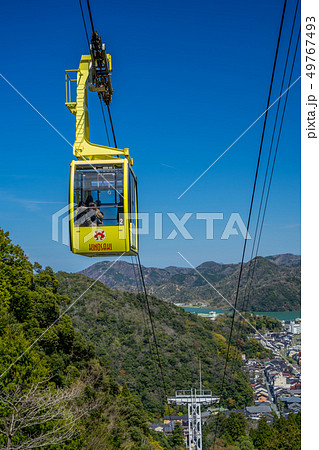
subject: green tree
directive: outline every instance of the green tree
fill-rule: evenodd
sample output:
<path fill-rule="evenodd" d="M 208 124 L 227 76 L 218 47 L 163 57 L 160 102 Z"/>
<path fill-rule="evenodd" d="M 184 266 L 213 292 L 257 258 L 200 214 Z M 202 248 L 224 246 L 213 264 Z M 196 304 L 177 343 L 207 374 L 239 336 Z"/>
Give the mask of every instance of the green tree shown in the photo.
<path fill-rule="evenodd" d="M 246 436 L 246 421 L 245 416 L 241 413 L 236 413 L 232 412 L 229 417 L 227 421 L 226 428 L 227 433 L 230 437 L 233 442 L 235 442 L 242 436 Z"/>
<path fill-rule="evenodd" d="M 266 447 L 268 440 L 269 440 L 274 437 L 274 434 L 272 428 L 267 422 L 267 417 L 263 416 L 259 419 L 257 430 L 251 430 L 251 437 L 253 441 L 253 443 L 256 448 L 264 450 Z"/>
<path fill-rule="evenodd" d="M 129 389 L 128 388 L 126 384 L 124 384 L 123 388 L 122 386 L 121 395 L 123 397 L 129 397 L 130 395 Z"/>
<path fill-rule="evenodd" d="M 169 438 L 170 445 L 171 445 L 174 450 L 177 450 L 181 448 L 184 449 L 185 447 L 184 441 L 184 437 L 181 423 L 179 422 L 175 422 L 175 425 L 172 434 Z"/>
<path fill-rule="evenodd" d="M 254 450 L 255 448 L 251 439 L 247 436 L 244 436 L 240 437 L 236 444 L 235 450 Z"/>
<path fill-rule="evenodd" d="M 23 389 L 28 387 L 32 383 L 36 383 L 40 382 L 44 379 L 49 377 L 49 369 L 44 359 L 36 352 L 34 348 L 29 349 L 30 343 L 24 336 L 23 332 L 19 329 L 18 325 L 13 326 L 8 323 L 0 338 L 0 388 L 6 390 L 16 389 L 18 385 Z M 10 365 L 14 363 L 12 367 Z"/>
<path fill-rule="evenodd" d="M 261 359 L 266 358 L 271 356 L 272 352 L 269 350 L 264 348 L 261 343 L 257 340 L 253 338 L 250 339 L 249 338 L 243 349 L 244 352 L 247 358 L 256 358 Z"/>
<path fill-rule="evenodd" d="M 13 244 L 12 243 L 9 237 L 9 233 L 0 229 L 0 301 L 2 310 L 11 310 L 19 320 L 26 319 L 32 302 L 31 293 L 29 288 L 32 280 L 32 266 L 26 257 L 21 247 Z"/>

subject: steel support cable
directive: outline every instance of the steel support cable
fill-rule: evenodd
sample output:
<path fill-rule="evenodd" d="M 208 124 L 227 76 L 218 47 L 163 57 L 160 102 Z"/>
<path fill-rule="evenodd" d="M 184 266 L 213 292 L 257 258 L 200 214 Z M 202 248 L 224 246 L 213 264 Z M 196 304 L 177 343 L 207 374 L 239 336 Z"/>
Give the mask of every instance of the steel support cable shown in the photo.
<path fill-rule="evenodd" d="M 106 132 L 108 144 L 110 147 L 110 141 L 107 127 L 105 115 L 103 108 L 102 101 L 100 95 L 99 96 L 99 97 L 101 108 L 104 124 Z M 81 11 L 82 18 L 85 30 L 85 32 L 89 48 L 90 48 L 90 43 L 84 15 L 83 9 L 82 5 L 81 0 L 79 0 L 80 7 Z M 93 21 L 91 20 L 92 28 L 93 26 Z M 90 12 L 90 17 L 92 20 L 91 14 Z M 88 6 L 89 8 L 89 3 Z M 89 12 L 91 11 L 90 9 Z"/>
<path fill-rule="evenodd" d="M 241 278 L 242 274 L 247 243 L 247 239 L 249 231 L 254 200 L 259 170 L 261 156 L 264 137 L 267 120 L 269 106 L 273 83 L 280 41 L 284 16 L 286 5 L 287 0 L 285 0 L 280 29 L 277 45 L 270 86 L 265 117 L 264 122 L 261 140 L 259 152 L 252 193 L 247 224 L 247 228 L 242 256 L 239 273 L 237 286 L 233 314 L 231 327 L 227 353 L 226 358 L 224 374 L 223 378 L 224 380 L 229 355 L 230 343 L 232 335 L 234 319 L 236 311 L 238 300 Z"/>
<path fill-rule="evenodd" d="M 81 0 L 79 0 L 80 7 L 81 11 L 82 18 L 85 30 L 86 37 L 87 39 L 88 45 L 90 48 L 90 43 L 88 35 L 88 33 L 85 20 Z"/>
<path fill-rule="evenodd" d="M 147 340 L 148 340 L 151 357 L 152 362 L 156 368 L 156 372 L 158 379 L 161 379 L 161 374 L 159 370 L 159 366 L 157 362 L 156 361 L 156 352 L 153 347 L 152 340 L 152 334 L 150 325 L 147 319 L 148 317 L 148 312 L 145 300 L 145 297 L 143 293 L 143 288 L 139 268 L 138 270 L 139 265 L 137 259 L 136 255 L 135 258 L 136 262 L 134 264 L 134 274 L 135 272 L 135 265 L 138 273 L 136 277 L 138 289 L 140 289 L 140 293 L 143 298 L 144 296 L 144 302 L 142 302 L 142 305 L 143 315 L 145 318 L 145 328 L 147 332 Z M 165 396 L 165 391 L 164 393 L 164 398 Z M 133 262 L 133 258 L 132 256 L 132 260 Z"/>
<path fill-rule="evenodd" d="M 292 40 L 294 31 L 296 17 L 298 9 L 299 4 L 299 0 L 297 0 L 293 22 L 290 37 L 283 75 L 282 80 L 280 91 L 279 100 L 277 104 L 276 114 L 274 124 L 272 136 L 271 140 L 269 156 L 268 155 L 267 166 L 263 186 L 260 205 L 258 213 L 256 228 L 251 255 L 250 264 L 254 257 L 254 251 L 256 243 L 256 238 L 258 233 L 258 229 L 261 213 L 264 196 L 265 191 L 268 172 L 269 169 L 272 152 L 275 133 L 277 127 L 277 123 L 281 101 L 282 94 L 283 90 L 284 82 L 286 75 Z M 289 87 L 291 80 L 291 75 L 288 84 Z M 258 250 L 255 251 L 255 256 L 257 256 Z M 294 66 L 294 60 L 292 64 Z M 249 264 L 249 270 L 251 265 Z M 286 94 L 288 95 L 289 90 Z"/>
<path fill-rule="evenodd" d="M 281 120 L 276 146 L 273 162 L 271 170 L 270 179 L 267 191 L 266 197 L 260 229 L 259 234 L 256 253 L 258 252 L 263 228 L 266 211 L 268 203 L 270 190 L 273 177 L 274 169 L 277 156 L 278 148 L 281 135 L 282 127 L 286 108 L 288 97 L 288 91 L 286 96 L 282 115 Z M 300 27 L 295 49 L 294 55 L 289 81 L 289 85 L 291 83 L 294 67 L 297 51 L 299 45 L 300 39 L 301 29 Z M 255 265 L 254 264 L 253 273 L 252 277 L 254 275 Z"/>
<path fill-rule="evenodd" d="M 140 285 L 140 281 L 136 273 L 136 269 L 135 267 L 136 263 L 134 263 L 133 256 L 131 256 L 133 271 L 135 279 L 137 292 L 137 297 L 140 293 L 142 296 L 142 286 Z M 142 308 L 141 308 L 145 329 L 147 332 L 148 335 L 148 327 L 144 309 L 143 305 L 142 303 Z"/>
<path fill-rule="evenodd" d="M 256 257 L 259 250 L 260 243 L 264 222 L 269 196 L 274 170 L 277 154 L 282 128 L 285 113 L 288 97 L 286 96 L 280 124 L 277 140 L 275 152 L 272 165 L 270 177 L 268 186 L 267 190 L 265 203 L 262 216 L 261 225 L 259 231 L 259 233 L 256 250 Z M 295 51 L 292 65 L 290 74 L 289 83 L 290 84 L 293 72 L 295 61 L 297 51 L 300 37 L 300 29 L 299 34 L 296 43 Z M 254 278 L 255 271 L 257 263 L 257 260 L 255 256 L 252 266 L 251 285 Z M 251 292 L 251 288 L 250 288 L 247 296 L 245 308 L 247 308 L 248 303 L 249 304 Z"/>
<path fill-rule="evenodd" d="M 117 146 L 117 141 L 115 136 L 115 132 L 114 130 L 112 118 L 111 114 L 110 107 L 111 106 L 107 105 L 108 112 L 111 126 L 112 133 L 114 142 L 115 148 L 119 148 Z"/>
<path fill-rule="evenodd" d="M 107 105 L 108 110 L 108 114 L 110 122 L 114 144 L 115 148 L 119 148 L 117 146 L 117 142 L 114 129 L 113 122 L 109 105 Z M 82 5 L 81 0 L 79 0 L 82 18 L 85 30 L 87 40 L 89 48 L 90 48 L 90 43 L 84 15 L 83 9 Z M 91 25 L 92 29 L 92 33 L 94 33 L 94 26 L 92 14 L 90 5 L 89 0 L 87 0 L 87 4 Z M 108 142 L 110 147 L 110 141 L 107 128 L 105 116 L 103 109 L 102 110 L 103 118 L 105 126 Z M 101 98 L 99 95 L 100 100 L 101 102 Z"/>
<path fill-rule="evenodd" d="M 266 197 L 263 213 L 260 230 L 259 229 L 259 234 L 256 251 L 256 256 L 259 249 L 260 243 L 263 227 L 267 206 L 269 197 L 270 189 L 275 165 L 277 154 L 282 128 L 286 107 L 288 99 L 288 90 L 285 100 L 279 131 L 277 139 L 276 148 L 272 166 L 269 184 L 268 187 Z M 288 84 L 290 85 L 294 68 L 295 60 L 298 47 L 300 38 L 300 33 L 301 29 L 299 29 L 299 33 L 297 38 L 295 50 Z M 255 258 L 252 271 L 251 279 L 253 281 L 257 262 Z M 248 305 L 250 300 L 251 288 L 248 293 L 248 296 L 246 305 Z"/>
<path fill-rule="evenodd" d="M 259 170 L 260 163 L 263 144 L 265 132 L 272 89 L 277 61 L 278 54 L 286 8 L 287 0 L 285 0 L 284 3 L 281 20 L 274 61 L 273 66 L 270 86 L 268 95 L 266 111 L 264 119 L 263 127 L 257 163 L 252 193 L 251 198 L 249 211 L 247 224 L 247 228 L 241 260 L 236 293 L 229 337 L 226 356 L 225 363 L 222 380 L 220 400 L 222 397 L 225 381 L 226 372 L 227 368 L 230 350 L 232 336 L 238 300 L 240 286 L 247 243 L 254 200 Z M 217 424 L 213 444 L 214 445 L 217 433 Z M 219 409 L 220 407 L 221 401 L 219 404 Z"/>
<path fill-rule="evenodd" d="M 111 106 L 107 105 L 108 113 L 111 127 L 114 143 L 115 148 L 118 148 L 113 123 L 111 114 L 110 107 Z M 90 5 L 89 0 L 87 0 L 87 4 L 90 18 L 92 29 L 92 33 L 94 33 L 94 28 L 92 15 Z"/>
<path fill-rule="evenodd" d="M 290 54 L 291 45 L 295 27 L 295 23 L 299 4 L 299 0 L 297 0 L 290 36 L 287 53 L 282 79 L 279 98 L 277 105 L 270 147 L 267 163 L 262 192 L 255 231 L 252 249 L 250 258 L 244 295 L 243 298 L 243 302 L 241 310 L 245 312 L 249 303 L 250 295 L 255 269 L 257 262 L 256 257 L 257 257 L 259 245 L 256 248 L 255 255 L 254 252 L 257 240 L 259 223 L 260 222 L 261 214 L 266 187 L 266 183 L 272 154 L 275 132 L 277 128 L 277 124 L 281 101 L 281 99 Z M 242 337 L 241 329 L 243 324 L 243 318 L 241 316 L 235 343 Z M 288 85 L 290 86 L 292 74 L 291 73 Z M 294 66 L 295 58 L 294 56 L 292 67 Z M 287 93 L 288 96 L 289 89 Z M 283 110 L 282 114 L 284 114 Z M 269 183 L 271 183 L 270 179 Z"/>
<path fill-rule="evenodd" d="M 109 135 L 107 127 L 105 115 L 104 111 L 101 97 L 99 96 L 100 103 L 101 107 L 102 114 L 105 128 L 108 142 L 109 148 L 110 146 L 110 142 Z"/>
<path fill-rule="evenodd" d="M 87 4 L 90 20 L 92 29 L 92 33 L 94 33 L 95 30 L 94 29 L 93 21 L 90 5 L 89 0 L 87 0 Z"/>
<path fill-rule="evenodd" d="M 140 285 L 140 279 L 138 279 L 138 277 L 136 273 L 136 267 L 134 266 L 137 266 L 137 262 L 134 262 L 133 256 L 131 256 L 131 258 L 134 274 L 135 279 L 137 288 L 137 293 L 142 293 L 142 287 Z"/>
<path fill-rule="evenodd" d="M 153 340 L 155 345 L 157 359 L 163 386 L 164 393 L 165 397 L 165 402 L 168 406 L 168 400 L 167 389 L 164 375 L 163 368 L 159 352 L 159 348 L 156 335 L 154 322 L 153 319 L 150 307 L 150 304 L 147 292 L 144 278 L 141 264 L 139 254 L 137 254 L 138 264 L 142 282 L 143 290 L 146 302 L 149 317 L 153 336 Z M 171 417 L 170 406 L 169 407 L 169 415 L 171 419 Z"/>
<path fill-rule="evenodd" d="M 156 355 L 155 354 L 152 344 L 151 346 L 151 340 L 149 340 L 150 350 L 151 348 L 151 353 L 152 357 Z M 156 365 L 157 373 L 159 378 L 161 378 L 161 374 L 159 372 L 159 367 L 157 363 Z M 148 316 L 148 311 L 145 302 L 145 307 L 146 313 Z M 138 262 L 136 262 L 136 267 L 138 267 Z M 141 284 L 141 279 L 139 276 L 139 281 Z M 177 385 L 176 380 L 175 378 L 175 386 Z M 141 287 L 141 292 L 143 291 L 143 287 Z M 135 256 L 135 257 L 137 261 L 137 256 Z M 149 331 L 149 328 L 148 329 Z"/>
<path fill-rule="evenodd" d="M 155 353 L 154 352 L 152 347 L 151 338 L 151 332 L 150 327 L 147 320 L 147 316 L 148 312 L 147 311 L 146 305 L 143 301 L 141 304 L 141 308 L 143 319 L 146 334 L 149 345 L 152 360 L 154 360 Z M 143 289 L 141 281 L 137 267 L 138 267 L 138 263 L 134 262 L 133 255 L 131 258 L 133 269 L 137 290 L 137 295 L 139 295 L 143 296 Z M 137 272 L 136 274 L 136 270 L 137 268 Z M 156 367 L 157 369 L 157 364 Z"/>

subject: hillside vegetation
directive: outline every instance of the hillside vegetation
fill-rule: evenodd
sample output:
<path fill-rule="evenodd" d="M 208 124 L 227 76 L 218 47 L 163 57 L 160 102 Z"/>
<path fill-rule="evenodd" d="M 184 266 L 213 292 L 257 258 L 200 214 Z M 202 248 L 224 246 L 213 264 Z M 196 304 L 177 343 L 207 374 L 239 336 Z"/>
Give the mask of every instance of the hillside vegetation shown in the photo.
<path fill-rule="evenodd" d="M 163 390 L 156 360 L 154 344 L 149 332 L 149 326 L 145 311 L 145 300 L 143 296 L 127 292 L 112 290 L 98 281 L 76 304 L 70 312 L 74 326 L 88 339 L 95 343 L 100 358 L 120 384 L 126 384 L 130 391 L 138 395 L 146 408 L 154 413 L 163 413 Z M 151 296 L 151 306 L 168 394 L 173 395 L 176 389 L 188 389 L 199 384 L 199 356 L 201 357 L 203 386 L 217 395 L 219 393 L 227 348 L 226 339 L 228 328 L 220 325 L 219 320 L 215 323 L 186 312 L 182 309 Z M 241 354 L 232 349 L 225 386 L 225 401 L 227 406 L 240 408 L 252 402 L 253 398 L 251 387 L 243 371 L 238 370 L 242 364 Z M 80 274 L 70 274 L 58 272 L 57 277 L 60 283 L 59 292 L 75 299 L 92 284 L 92 280 Z"/>
<path fill-rule="evenodd" d="M 239 264 L 220 264 L 213 262 L 205 262 L 195 269 L 170 266 L 164 269 L 143 267 L 145 281 L 149 292 L 157 297 L 170 302 L 193 303 L 197 301 L 204 302 L 214 309 L 229 309 L 229 305 L 222 298 L 209 284 L 210 282 L 228 301 L 232 302 L 236 291 L 239 269 Z M 249 299 L 249 311 L 277 311 L 296 310 L 300 309 L 301 284 L 300 269 L 300 256 L 287 254 L 265 257 L 257 257 L 255 263 L 254 277 Z M 80 272 L 94 279 L 98 279 L 111 288 L 132 291 L 136 291 L 136 282 L 132 265 L 124 261 L 118 261 L 110 268 L 111 262 L 99 262 Z M 242 292 L 246 285 L 249 263 L 246 263 L 243 268 L 242 283 Z"/>
<path fill-rule="evenodd" d="M 11 242 L 8 234 L 0 230 L 0 448 L 40 448 L 72 450 L 118 449 L 147 450 L 176 450 L 182 448 L 182 437 L 178 428 L 169 436 L 149 430 L 149 420 L 158 420 L 168 411 L 164 401 L 164 393 L 145 307 L 145 297 L 133 293 L 112 289 L 81 274 L 54 273 L 50 267 L 43 268 L 37 263 L 31 264 L 21 248 Z M 220 316 L 215 322 L 194 315 L 154 297 L 150 299 L 168 395 L 174 394 L 175 389 L 185 389 L 197 386 L 199 381 L 199 356 L 201 360 L 203 386 L 218 395 L 220 391 L 231 320 L 231 315 Z M 245 321 L 239 334 L 234 332 L 229 354 L 230 358 L 225 379 L 222 405 L 231 409 L 240 408 L 253 403 L 253 393 L 247 376 L 242 370 L 242 352 L 254 358 L 271 357 L 270 353 L 257 342 L 247 339 L 252 330 Z M 280 323 L 271 318 L 246 315 L 257 330 L 276 330 Z"/>
<path fill-rule="evenodd" d="M 50 267 L 43 268 L 38 264 L 31 265 L 21 248 L 10 241 L 8 234 L 0 230 L 0 448 L 12 449 L 46 448 L 51 449 L 116 449 L 123 448 L 151 450 L 160 448 L 156 442 L 156 433 L 150 433 L 147 423 L 147 414 L 138 398 L 130 394 L 126 386 L 118 384 L 97 356 L 94 344 L 86 339 L 72 324 L 71 318 L 66 314 L 58 320 L 62 307 L 70 302 L 67 296 L 57 293 L 58 281 Z M 166 449 L 176 448 L 167 443 Z"/>
<path fill-rule="evenodd" d="M 301 446 L 301 414 L 289 414 L 287 418 L 281 415 L 279 419 L 275 414 L 273 424 L 269 424 L 265 416 L 260 419 L 257 424 L 248 419 L 241 413 L 232 412 L 228 417 L 222 413 L 217 420 L 216 416 L 211 416 L 205 424 L 203 434 L 203 449 L 226 450 L 295 450 L 300 450 Z M 214 437 L 217 429 L 217 438 Z M 218 420 L 218 425 L 215 421 Z"/>

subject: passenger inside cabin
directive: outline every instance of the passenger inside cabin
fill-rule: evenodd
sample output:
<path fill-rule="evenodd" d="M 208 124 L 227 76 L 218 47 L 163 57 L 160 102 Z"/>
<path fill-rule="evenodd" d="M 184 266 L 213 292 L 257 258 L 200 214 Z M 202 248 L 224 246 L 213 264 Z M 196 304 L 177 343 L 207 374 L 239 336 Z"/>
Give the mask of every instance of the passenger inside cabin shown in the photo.
<path fill-rule="evenodd" d="M 91 194 L 89 194 L 85 202 L 86 206 L 89 207 L 90 203 L 94 202 L 93 201 L 93 198 Z"/>
<path fill-rule="evenodd" d="M 98 205 L 94 202 L 92 202 L 89 204 L 89 208 L 91 212 L 90 215 L 91 220 L 92 224 L 91 226 L 99 226 L 103 225 L 103 214 L 97 206 Z"/>
<path fill-rule="evenodd" d="M 93 198 L 89 194 L 85 203 L 81 201 L 76 211 L 75 225 L 78 226 L 88 227 L 99 226 L 103 225 L 103 214 L 97 206 L 95 202 L 88 203 L 88 199 Z"/>

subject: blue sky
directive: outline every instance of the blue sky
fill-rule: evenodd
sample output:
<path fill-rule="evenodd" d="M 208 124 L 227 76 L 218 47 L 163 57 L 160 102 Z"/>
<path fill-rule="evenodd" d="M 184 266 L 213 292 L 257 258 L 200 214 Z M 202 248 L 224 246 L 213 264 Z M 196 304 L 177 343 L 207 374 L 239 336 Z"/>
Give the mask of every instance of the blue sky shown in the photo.
<path fill-rule="evenodd" d="M 114 71 L 112 77 L 114 92 L 112 111 L 119 147 L 130 147 L 139 184 L 139 203 L 141 212 L 174 212 L 179 218 L 186 212 L 194 213 L 188 223 L 193 240 L 185 240 L 179 234 L 175 240 L 166 239 L 174 227 L 168 218 L 164 220 L 163 240 L 154 240 L 154 233 L 141 237 L 141 260 L 147 266 L 187 265 L 176 252 L 181 252 L 195 265 L 210 260 L 227 263 L 240 261 L 243 242 L 241 235 L 224 240 L 219 239 L 231 214 L 237 211 L 246 222 L 263 121 L 257 122 L 200 181 L 179 200 L 180 195 L 265 109 L 283 2 L 275 0 L 265 2 L 201 0 L 197 2 L 175 0 L 156 2 L 90 0 L 95 24 L 112 56 Z M 77 271 L 97 261 L 71 254 L 68 247 L 51 239 L 51 216 L 67 203 L 69 163 L 73 157 L 71 147 L 0 77 L 2 138 L 1 172 L 1 227 L 9 231 L 13 240 L 21 245 L 32 260 L 51 266 L 56 270 Z M 0 32 L 3 43 L 1 73 L 13 85 L 73 144 L 76 121 L 65 106 L 64 70 L 78 67 L 81 54 L 89 53 L 77 0 L 48 2 L 20 1 L 3 3 Z M 261 255 L 300 251 L 300 81 L 291 88 L 260 250 Z M 106 144 L 105 133 L 96 93 L 89 96 L 91 135 L 92 142 Z M 216 222 L 214 240 L 205 240 L 205 223 L 194 218 L 196 212 L 224 213 L 224 220 Z M 296 2 L 289 1 L 283 35 L 283 45 L 279 54 L 279 75 L 283 69 L 286 46 Z M 292 80 L 298 78 L 300 71 L 298 56 Z M 274 100 L 279 94 L 279 77 L 275 81 Z M 270 126 L 265 135 L 269 144 Z M 274 107 L 270 112 L 270 120 L 274 114 Z"/>

